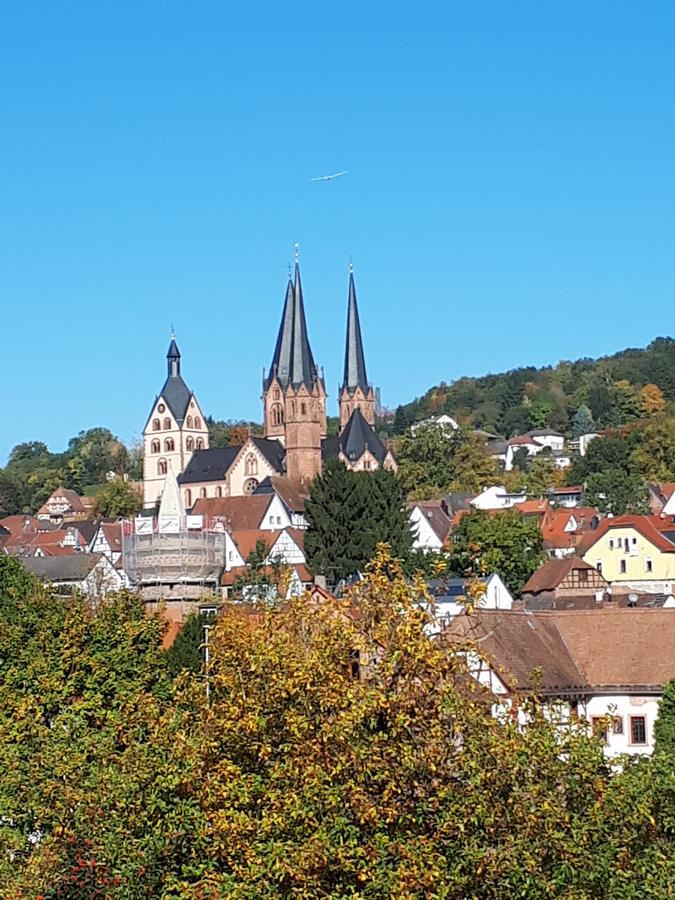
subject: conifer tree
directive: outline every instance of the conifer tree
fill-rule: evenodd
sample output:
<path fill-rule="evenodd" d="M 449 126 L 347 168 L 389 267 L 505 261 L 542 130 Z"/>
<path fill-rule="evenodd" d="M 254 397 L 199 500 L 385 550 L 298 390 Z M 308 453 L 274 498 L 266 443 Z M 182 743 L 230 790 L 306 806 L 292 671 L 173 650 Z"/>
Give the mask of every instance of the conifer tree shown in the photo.
<path fill-rule="evenodd" d="M 166 661 L 169 672 L 174 677 L 186 670 L 197 674 L 201 671 L 204 660 L 204 625 L 213 620 L 212 616 L 205 617 L 197 613 L 191 613 L 184 622 L 183 627 L 166 654 Z"/>
<path fill-rule="evenodd" d="M 389 470 L 381 468 L 372 473 L 358 473 L 356 477 L 361 484 L 365 499 L 363 519 L 359 526 L 365 563 L 374 558 L 376 548 L 379 543 L 388 543 L 392 555 L 406 563 L 409 558 L 412 547 L 412 537 L 411 524 L 407 511 L 405 494 L 397 477 Z"/>

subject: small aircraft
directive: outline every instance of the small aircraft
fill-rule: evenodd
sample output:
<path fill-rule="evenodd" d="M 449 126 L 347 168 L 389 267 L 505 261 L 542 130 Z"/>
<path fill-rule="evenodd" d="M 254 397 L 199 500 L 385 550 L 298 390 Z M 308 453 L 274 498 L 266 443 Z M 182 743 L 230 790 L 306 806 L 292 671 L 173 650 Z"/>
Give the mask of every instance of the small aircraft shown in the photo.
<path fill-rule="evenodd" d="M 347 171 L 343 171 L 334 174 L 311 178 L 310 179 L 311 182 L 328 181 L 332 180 L 345 175 L 349 173 Z"/>

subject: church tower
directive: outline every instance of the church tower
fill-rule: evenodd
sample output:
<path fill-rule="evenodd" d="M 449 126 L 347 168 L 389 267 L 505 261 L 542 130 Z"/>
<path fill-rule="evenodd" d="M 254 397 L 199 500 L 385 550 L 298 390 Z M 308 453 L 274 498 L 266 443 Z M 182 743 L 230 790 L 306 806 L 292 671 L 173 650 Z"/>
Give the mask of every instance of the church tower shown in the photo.
<path fill-rule="evenodd" d="M 327 432 L 325 384 L 314 361 L 308 338 L 297 250 L 294 279 L 288 281 L 281 323 L 269 374 L 263 377 L 263 397 L 265 428 L 265 437 L 279 439 L 286 447 L 286 473 L 289 478 L 311 479 L 322 471 L 321 443 Z"/>
<path fill-rule="evenodd" d="M 375 426 L 375 398 L 372 386 L 368 383 L 353 272 L 350 264 L 347 328 L 343 381 L 339 395 L 340 431 L 344 430 L 353 412 L 358 409 L 370 427 Z"/>
<path fill-rule="evenodd" d="M 145 508 L 155 505 L 162 494 L 167 476 L 171 470 L 176 475 L 182 473 L 194 451 L 209 448 L 208 426 L 195 396 L 187 386 L 181 375 L 181 355 L 173 336 L 167 354 L 167 377 L 160 393 L 155 400 L 144 430 L 143 491 Z"/>

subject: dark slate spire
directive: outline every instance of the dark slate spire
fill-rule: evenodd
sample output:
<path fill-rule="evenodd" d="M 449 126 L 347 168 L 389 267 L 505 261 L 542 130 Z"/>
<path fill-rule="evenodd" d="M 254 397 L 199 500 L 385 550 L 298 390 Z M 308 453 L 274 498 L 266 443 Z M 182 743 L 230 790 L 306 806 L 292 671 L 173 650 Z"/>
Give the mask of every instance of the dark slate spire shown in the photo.
<path fill-rule="evenodd" d="M 298 262 L 296 257 L 294 283 L 289 279 L 286 294 L 283 313 L 270 371 L 266 384 L 267 387 L 275 376 L 284 389 L 290 384 L 297 388 L 303 383 L 311 390 L 318 374 L 309 343 L 305 316 L 301 282 Z"/>
<path fill-rule="evenodd" d="M 284 387 L 288 384 L 290 372 L 293 323 L 293 312 L 294 304 L 293 285 L 290 275 L 290 266 L 289 268 L 289 278 L 285 298 L 283 313 L 270 370 L 268 384 L 275 375 Z"/>
<path fill-rule="evenodd" d="M 348 313 L 343 387 L 352 392 L 358 387 L 367 392 L 368 384 L 360 323 L 355 288 L 353 272 L 350 265 L 349 291 L 348 296 Z"/>
<path fill-rule="evenodd" d="M 168 369 L 168 375 L 173 376 L 180 375 L 180 364 L 181 356 L 174 337 L 172 336 L 171 342 L 167 353 Z"/>

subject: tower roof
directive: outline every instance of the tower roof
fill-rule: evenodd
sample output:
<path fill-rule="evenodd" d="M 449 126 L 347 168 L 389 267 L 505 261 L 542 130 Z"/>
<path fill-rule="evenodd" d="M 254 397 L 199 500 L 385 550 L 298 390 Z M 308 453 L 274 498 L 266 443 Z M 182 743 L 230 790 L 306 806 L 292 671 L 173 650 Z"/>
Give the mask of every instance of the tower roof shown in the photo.
<path fill-rule="evenodd" d="M 296 259 L 294 283 L 289 279 L 287 287 L 282 318 L 269 374 L 266 383 L 266 387 L 275 376 L 283 388 L 292 385 L 297 388 L 303 383 L 310 391 L 318 377 L 318 371 L 312 353 L 308 338 L 299 266 Z"/>
<path fill-rule="evenodd" d="M 361 410 L 357 408 L 352 413 L 347 423 L 339 436 L 334 436 L 324 439 L 322 446 L 322 453 L 324 460 L 338 455 L 340 450 L 349 461 L 357 461 L 368 449 L 381 466 L 387 455 L 387 449 L 379 437 L 363 416 Z"/>
<path fill-rule="evenodd" d="M 184 382 L 180 372 L 180 362 L 181 356 L 176 341 L 172 338 L 167 354 L 168 366 L 167 378 L 160 393 L 179 426 L 183 424 L 192 395 L 192 393 Z"/>
<path fill-rule="evenodd" d="M 350 270 L 348 301 L 348 312 L 343 387 L 352 392 L 359 386 L 366 393 L 368 386 L 363 345 L 353 273 Z"/>

